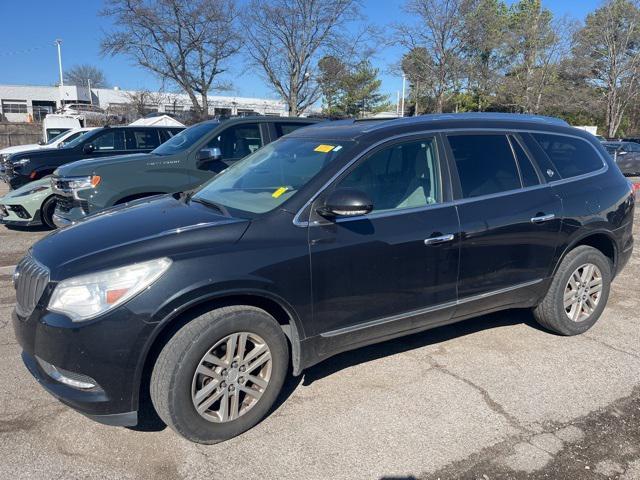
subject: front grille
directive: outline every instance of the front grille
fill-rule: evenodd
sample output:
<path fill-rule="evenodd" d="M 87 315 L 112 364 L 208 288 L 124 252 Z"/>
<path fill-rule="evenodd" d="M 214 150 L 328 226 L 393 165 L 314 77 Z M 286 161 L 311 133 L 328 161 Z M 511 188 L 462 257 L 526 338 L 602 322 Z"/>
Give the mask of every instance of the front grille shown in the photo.
<path fill-rule="evenodd" d="M 16 312 L 20 317 L 28 317 L 33 312 L 45 289 L 49 281 L 49 270 L 38 262 L 29 254 L 17 264 L 14 276 L 14 281 L 17 299 Z"/>

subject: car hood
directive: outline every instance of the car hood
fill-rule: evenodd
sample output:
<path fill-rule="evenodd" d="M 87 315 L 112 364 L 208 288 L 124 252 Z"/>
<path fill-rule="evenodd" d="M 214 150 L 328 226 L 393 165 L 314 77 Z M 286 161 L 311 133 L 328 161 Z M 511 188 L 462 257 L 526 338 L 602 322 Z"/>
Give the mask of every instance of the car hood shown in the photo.
<path fill-rule="evenodd" d="M 178 256 L 190 251 L 228 248 L 240 239 L 249 224 L 249 220 L 224 216 L 214 209 L 201 204 L 183 200 L 179 196 L 163 195 L 111 208 L 69 227 L 64 228 L 42 239 L 32 247 L 32 256 L 51 270 L 51 279 L 55 281 L 85 273 L 93 272 L 155 258 Z"/>
<path fill-rule="evenodd" d="M 0 202 L 6 202 L 10 200 L 23 200 L 27 199 L 31 196 L 24 194 L 38 187 L 47 187 L 47 190 L 44 189 L 36 193 L 36 195 L 51 194 L 51 188 L 50 177 L 44 177 L 44 178 L 30 182 L 15 190 L 8 192 L 4 197 L 0 198 Z"/>
<path fill-rule="evenodd" d="M 150 158 L 156 158 L 156 156 L 146 153 L 137 153 L 131 154 L 103 157 L 80 160 L 66 164 L 58 168 L 54 173 L 56 176 L 65 177 L 88 175 L 95 173 L 96 168 L 109 165 L 116 163 L 129 162 L 137 162 L 146 160 Z"/>
<path fill-rule="evenodd" d="M 16 153 L 24 151 L 37 150 L 42 148 L 42 146 L 38 144 L 24 144 L 26 145 L 21 145 L 3 148 L 4 149 L 0 149 L 0 155 L 7 155 Z"/>
<path fill-rule="evenodd" d="M 32 150 L 21 151 L 13 154 L 11 154 L 10 160 L 14 161 L 26 158 L 35 159 L 33 160 L 48 158 L 63 158 L 73 151 L 73 149 L 66 147 L 62 147 L 58 148 L 39 148 Z"/>

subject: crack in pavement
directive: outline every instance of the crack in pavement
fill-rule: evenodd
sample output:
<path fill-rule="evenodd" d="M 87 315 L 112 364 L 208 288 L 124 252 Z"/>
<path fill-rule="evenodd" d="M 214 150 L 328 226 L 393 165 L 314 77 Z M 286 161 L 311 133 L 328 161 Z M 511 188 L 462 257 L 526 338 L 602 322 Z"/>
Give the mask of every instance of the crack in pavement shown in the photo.
<path fill-rule="evenodd" d="M 480 394 L 487 407 L 495 413 L 501 416 L 514 428 L 525 433 L 532 434 L 538 433 L 523 425 L 515 416 L 506 411 L 506 410 L 502 405 L 492 398 L 488 391 L 484 388 L 470 380 L 454 372 L 453 372 L 433 358 L 431 355 L 426 355 L 431 365 L 431 368 L 435 369 L 459 381 L 464 383 L 472 388 Z"/>
<path fill-rule="evenodd" d="M 583 334 L 582 337 L 599 344 L 607 348 L 620 353 L 626 354 L 635 358 L 640 359 L 640 355 L 634 352 L 631 352 L 614 346 L 600 339 L 598 339 L 588 334 Z"/>

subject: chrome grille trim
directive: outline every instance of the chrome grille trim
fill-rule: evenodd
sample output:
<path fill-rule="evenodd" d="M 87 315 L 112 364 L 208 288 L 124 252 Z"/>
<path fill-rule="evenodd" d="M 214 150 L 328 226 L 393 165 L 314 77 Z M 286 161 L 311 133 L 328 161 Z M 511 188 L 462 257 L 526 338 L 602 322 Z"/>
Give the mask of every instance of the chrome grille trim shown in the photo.
<path fill-rule="evenodd" d="M 49 282 L 50 277 L 50 273 L 48 269 L 37 261 L 29 254 L 18 263 L 15 270 L 14 280 L 16 291 L 16 313 L 21 317 L 27 317 L 32 314 L 44 291 Z"/>

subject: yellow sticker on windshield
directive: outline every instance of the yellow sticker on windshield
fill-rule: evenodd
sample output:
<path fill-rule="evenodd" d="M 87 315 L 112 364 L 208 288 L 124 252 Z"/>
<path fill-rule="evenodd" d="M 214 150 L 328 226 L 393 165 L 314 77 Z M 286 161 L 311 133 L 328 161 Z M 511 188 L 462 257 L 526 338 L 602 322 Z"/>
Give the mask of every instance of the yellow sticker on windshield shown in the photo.
<path fill-rule="evenodd" d="M 320 144 L 322 145 L 319 145 L 313 150 L 317 152 L 327 153 L 333 150 L 335 147 L 332 145 Z"/>
<path fill-rule="evenodd" d="M 272 197 L 274 198 L 278 198 L 288 190 L 288 188 L 286 187 L 281 187 L 279 188 L 273 192 Z"/>

